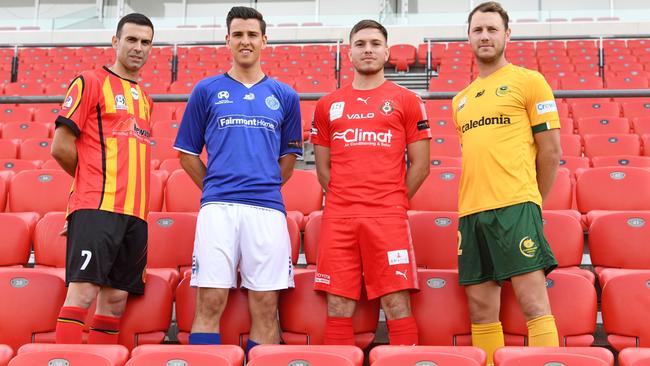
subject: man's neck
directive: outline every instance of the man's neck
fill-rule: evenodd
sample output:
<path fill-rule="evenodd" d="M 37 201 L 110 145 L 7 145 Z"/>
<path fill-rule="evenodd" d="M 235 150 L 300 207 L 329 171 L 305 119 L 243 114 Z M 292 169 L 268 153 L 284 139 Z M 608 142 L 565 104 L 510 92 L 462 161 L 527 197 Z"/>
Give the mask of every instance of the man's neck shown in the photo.
<path fill-rule="evenodd" d="M 508 62 L 505 57 L 501 57 L 500 59 L 492 63 L 483 63 L 477 59 L 477 64 L 479 71 L 479 75 L 481 78 L 485 78 L 497 71 L 508 64 Z"/>
<path fill-rule="evenodd" d="M 119 62 L 116 62 L 116 63 L 109 67 L 108 68 L 110 71 L 122 78 L 134 81 L 138 81 L 137 80 L 139 76 L 139 71 L 133 72 L 128 71 L 127 69 L 122 66 Z"/>
<path fill-rule="evenodd" d="M 361 74 L 355 71 L 354 79 L 352 83 L 352 88 L 359 90 L 367 90 L 374 89 L 382 85 L 385 81 L 383 69 L 379 72 L 371 75 Z"/>
<path fill-rule="evenodd" d="M 250 67 L 242 67 L 234 64 L 228 72 L 229 76 L 243 84 L 254 84 L 260 81 L 265 75 L 258 63 Z"/>

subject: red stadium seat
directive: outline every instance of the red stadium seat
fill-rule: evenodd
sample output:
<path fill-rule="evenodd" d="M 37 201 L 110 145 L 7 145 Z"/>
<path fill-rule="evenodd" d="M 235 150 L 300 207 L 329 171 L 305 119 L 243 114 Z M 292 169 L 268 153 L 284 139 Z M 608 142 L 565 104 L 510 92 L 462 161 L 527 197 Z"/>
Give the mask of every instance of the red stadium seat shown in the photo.
<path fill-rule="evenodd" d="M 195 83 L 190 81 L 183 82 L 177 81 L 176 82 L 172 82 L 169 87 L 169 93 L 172 94 L 190 94 L 192 91 L 194 87 Z"/>
<path fill-rule="evenodd" d="M 588 117 L 586 118 L 578 118 L 577 121 L 578 133 L 583 137 L 588 134 L 626 134 L 630 132 L 630 124 L 627 118 L 619 117 Z"/>
<path fill-rule="evenodd" d="M 158 168 L 159 170 L 166 171 L 170 176 L 174 171 L 178 170 L 182 170 L 183 169 L 180 163 L 180 159 L 179 158 L 176 158 L 172 159 L 164 159 Z"/>
<path fill-rule="evenodd" d="M 434 212 L 428 211 L 409 211 L 408 218 L 411 235 L 416 261 L 418 268 L 441 269 L 457 269 L 458 265 L 458 213 L 454 211 L 443 212 L 441 211 Z"/>
<path fill-rule="evenodd" d="M 355 346 L 341 345 L 339 346 L 329 345 L 261 345 L 253 348 L 249 354 L 249 361 L 248 365 L 288 365 L 301 364 L 330 366 L 339 365 L 362 366 L 364 355 L 362 350 Z"/>
<path fill-rule="evenodd" d="M 568 75 L 561 79 L 560 82 L 561 89 L 568 90 L 584 90 L 603 89 L 603 83 L 601 78 L 597 76 L 588 76 L 572 75 Z"/>
<path fill-rule="evenodd" d="M 434 67 L 441 62 L 440 60 L 445 51 L 446 47 L 444 44 L 438 43 L 431 43 L 430 50 L 431 48 L 431 66 Z M 429 49 L 428 43 L 423 43 L 418 45 L 418 49 L 417 53 L 418 57 L 418 63 L 421 65 L 427 65 L 427 60 Z"/>
<path fill-rule="evenodd" d="M 440 76 L 429 79 L 428 91 L 436 92 L 451 91 L 458 92 L 465 88 L 471 81 L 469 77 L 458 78 L 452 77 Z"/>
<path fill-rule="evenodd" d="M 72 182 L 72 177 L 62 170 L 32 170 L 19 172 L 12 178 L 8 193 L 8 211 L 15 212 L 36 212 L 42 216 L 46 213 L 52 211 L 65 211 Z"/>
<path fill-rule="evenodd" d="M 40 167 L 42 169 L 56 169 L 61 170 L 63 169 L 56 160 L 52 159 L 50 159 L 42 163 Z"/>
<path fill-rule="evenodd" d="M 494 356 L 495 366 L 537 365 L 560 365 L 583 366 L 614 366 L 614 357 L 610 350 L 600 347 L 563 347 L 559 348 L 545 347 L 506 347 L 495 350 Z"/>
<path fill-rule="evenodd" d="M 288 181 L 282 186 L 281 190 L 286 210 L 298 211 L 306 216 L 315 211 L 321 210 L 323 203 L 323 190 L 317 178 L 315 170 L 306 170 L 296 169 Z"/>
<path fill-rule="evenodd" d="M 619 104 L 615 102 L 598 103 L 586 102 L 572 102 L 571 105 L 571 109 L 574 120 L 581 118 L 594 117 L 598 118 L 611 117 L 619 117 L 620 113 Z"/>
<path fill-rule="evenodd" d="M 622 103 L 623 116 L 628 118 L 645 117 L 650 113 L 650 102 L 643 100 L 637 100 L 635 101 L 629 101 Z"/>
<path fill-rule="evenodd" d="M 175 120 L 180 121 L 182 114 L 182 112 L 180 116 L 175 113 L 177 108 L 176 104 L 170 103 L 156 103 L 154 108 L 152 112 L 151 118 L 152 124 L 156 124 L 158 121 Z"/>
<path fill-rule="evenodd" d="M 66 252 L 66 237 L 61 234 L 66 223 L 65 212 L 48 212 L 37 223 L 34 234 L 34 253 L 35 267 L 39 267 L 44 266 L 48 267 L 65 268 Z"/>
<path fill-rule="evenodd" d="M 239 288 L 230 290 L 226 307 L 222 315 L 220 322 L 220 331 L 222 343 L 240 346 L 244 346 L 248 338 L 251 322 L 248 307 L 247 290 Z M 189 285 L 191 277 L 187 276 L 181 280 L 176 291 L 176 319 L 179 332 L 178 339 L 181 344 L 188 344 L 190 331 L 194 317 L 196 302 L 196 288 Z"/>
<path fill-rule="evenodd" d="M 27 123 L 32 121 L 32 113 L 28 107 L 28 106 L 21 107 L 17 107 L 12 105 L 4 105 L 0 110 L 0 122 L 5 123 Z"/>
<path fill-rule="evenodd" d="M 560 133 L 563 135 L 569 135 L 574 134 L 575 127 L 573 118 L 564 117 L 560 117 L 560 126 L 561 124 Z"/>
<path fill-rule="evenodd" d="M 644 156 L 622 155 L 614 155 L 610 156 L 597 156 L 592 158 L 592 163 L 594 167 L 606 167 L 625 166 L 645 168 L 650 168 L 650 157 Z"/>
<path fill-rule="evenodd" d="M 17 173 L 24 170 L 32 170 L 40 168 L 40 161 L 29 160 L 13 159 L 0 159 L 0 170 L 5 171 L 11 171 Z"/>
<path fill-rule="evenodd" d="M 291 246 L 291 253 L 292 263 L 295 267 L 299 258 L 300 249 L 301 243 L 301 229 L 298 223 L 295 218 L 291 216 L 289 212 L 287 212 L 286 222 L 290 240 Z"/>
<path fill-rule="evenodd" d="M 150 178 L 149 205 L 149 212 L 162 211 L 163 206 L 164 194 L 166 181 L 169 175 L 168 171 L 152 170 Z M 154 169 L 155 160 L 151 160 L 151 165 L 152 165 L 151 169 Z"/>
<path fill-rule="evenodd" d="M 29 221 L 28 217 L 19 214 L 7 213 L 0 213 L 0 229 L 3 233 L 3 239 L 0 243 L 0 251 L 3 253 L 0 259 L 0 266 L 22 266 L 26 265 L 29 258 L 31 245 L 31 235 L 33 227 Z"/>
<path fill-rule="evenodd" d="M 410 347 L 381 345 L 372 349 L 369 356 L 370 366 L 402 366 L 425 365 L 443 365 L 466 366 L 480 366 L 485 364 L 486 360 L 486 355 L 484 351 L 479 348 L 464 346 L 453 347 L 447 346 L 418 346 Z"/>
<path fill-rule="evenodd" d="M 650 134 L 650 116 L 645 116 L 647 117 L 637 117 L 632 119 L 632 123 L 633 127 L 635 133 L 639 135 Z M 645 149 L 650 150 L 650 146 Z M 645 145 L 643 146 L 647 146 L 649 145 Z"/>
<path fill-rule="evenodd" d="M 599 276 L 604 268 L 643 269 L 650 269 L 650 254 L 647 241 L 650 236 L 650 211 L 624 211 L 608 212 L 604 211 L 591 215 L 588 240 L 591 260 Z M 601 285 L 604 284 L 601 278 Z"/>
<path fill-rule="evenodd" d="M 590 164 L 590 160 L 586 157 L 574 156 L 562 156 L 560 160 L 560 166 L 569 170 L 571 174 L 575 174 L 576 170 L 589 168 Z"/>
<path fill-rule="evenodd" d="M 408 44 L 395 44 L 390 47 L 390 51 L 389 56 L 388 63 L 394 66 L 396 71 L 408 72 L 410 66 L 414 64 L 416 60 L 416 47 L 412 45 Z"/>
<path fill-rule="evenodd" d="M 180 125 L 180 122 L 176 120 L 158 120 L 153 124 L 152 128 L 152 132 L 151 136 L 155 138 L 161 137 L 166 138 L 175 139 L 178 132 L 178 129 Z"/>
<path fill-rule="evenodd" d="M 192 180 L 188 174 L 183 170 L 177 170 L 172 173 L 168 179 L 165 188 L 165 201 L 166 211 L 177 212 L 198 212 L 200 207 L 201 191 Z"/>
<path fill-rule="evenodd" d="M 461 172 L 460 168 L 441 168 L 432 168 L 429 174 L 416 193 L 410 200 L 409 205 L 411 210 L 428 211 L 458 211 L 458 192 Z"/>
<path fill-rule="evenodd" d="M 295 81 L 295 89 L 300 92 L 305 93 L 331 92 L 337 89 L 337 83 L 336 79 L 330 78 L 317 78 L 297 77 Z"/>
<path fill-rule="evenodd" d="M 17 350 L 21 345 L 32 342 L 34 334 L 53 332 L 55 328 L 57 316 L 66 296 L 66 288 L 63 279 L 56 275 L 33 269 L 12 269 L 8 268 L 0 271 L 0 344 L 6 344 Z"/>
<path fill-rule="evenodd" d="M 286 344 L 303 345 L 307 344 L 316 345 L 323 344 L 323 339 L 327 310 L 326 298 L 324 293 L 313 290 L 314 278 L 314 270 L 296 270 L 294 277 L 295 288 L 281 292 L 279 300 L 279 315 L 283 338 Z M 379 317 L 379 303 L 378 299 L 370 301 L 366 299 L 365 290 L 362 290 L 361 299 L 357 304 L 355 313 L 353 317 L 353 325 L 355 334 L 356 346 L 363 348 L 368 347 L 373 341 Z"/>
<path fill-rule="evenodd" d="M 430 129 L 433 136 L 444 135 L 453 135 L 457 134 L 457 129 L 452 117 L 439 117 L 429 116 L 428 120 L 429 120 Z"/>
<path fill-rule="evenodd" d="M 643 77 L 619 76 L 612 76 L 607 79 L 606 85 L 608 89 L 643 89 L 648 88 L 648 82 L 647 78 Z"/>
<path fill-rule="evenodd" d="M 7 345 L 0 345 L 0 366 L 7 366 L 9 362 L 13 355 L 13 351 L 12 348 Z"/>
<path fill-rule="evenodd" d="M 30 122 L 10 122 L 4 124 L 2 128 L 2 137 L 5 139 L 16 139 L 39 138 L 50 138 L 51 125 L 50 123 Z"/>
<path fill-rule="evenodd" d="M 578 135 L 561 135 L 560 139 L 562 151 L 564 156 L 573 156 L 578 157 L 582 156 L 582 138 Z"/>
<path fill-rule="evenodd" d="M 19 155 L 20 159 L 29 160 L 37 160 L 44 161 L 48 160 L 52 158 L 51 153 L 51 147 L 52 139 L 46 138 L 27 138 L 21 143 L 20 148 Z"/>
<path fill-rule="evenodd" d="M 431 163 L 432 167 L 442 167 L 447 168 L 452 167 L 456 167 L 460 168 L 462 165 L 462 161 L 460 157 L 435 156 L 437 157 L 431 157 Z"/>
<path fill-rule="evenodd" d="M 147 218 L 149 235 L 148 238 L 148 253 L 147 268 L 170 268 L 182 273 L 192 265 L 192 256 L 197 215 L 196 213 L 176 212 L 150 212 Z"/>
<path fill-rule="evenodd" d="M 411 294 L 411 308 L 419 329 L 419 345 L 448 346 L 471 346 L 471 325 L 464 287 L 458 284 L 458 274 L 456 270 L 444 270 L 418 269 L 418 280 L 420 291 Z"/>
<path fill-rule="evenodd" d="M 452 110 L 451 100 L 427 100 L 425 103 L 425 108 L 428 117 L 430 121 L 440 118 L 450 119 L 451 121 L 453 115 Z"/>
<path fill-rule="evenodd" d="M 20 96 L 39 95 L 43 94 L 44 85 L 39 83 L 18 83 L 14 83 L 6 84 L 4 88 L 4 94 L 8 96 Z"/>
<path fill-rule="evenodd" d="M 179 157 L 179 151 L 173 148 L 174 140 L 175 139 L 163 137 L 157 137 L 155 138 L 151 138 L 151 158 L 156 159 L 162 161 L 166 159 L 177 158 Z"/>
<path fill-rule="evenodd" d="M 11 361 L 18 365 L 64 365 L 91 365 L 98 366 L 102 365 L 117 366 L 122 366 L 127 362 L 129 355 L 128 349 L 120 345 L 112 345 L 106 344 L 102 345 L 94 344 L 90 345 L 84 344 L 50 344 L 35 343 L 23 345 L 18 351 L 16 358 Z"/>
<path fill-rule="evenodd" d="M 641 142 L 638 135 L 630 134 L 608 134 L 604 135 L 584 135 L 584 146 L 585 156 L 592 158 L 598 156 L 621 155 L 641 155 Z"/>
<path fill-rule="evenodd" d="M 303 248 L 308 267 L 315 267 L 317 258 L 319 240 L 322 216 L 322 212 L 314 212 L 306 219 L 304 231 Z"/>
<path fill-rule="evenodd" d="M 571 209 L 573 200 L 573 192 L 571 178 L 571 174 L 569 170 L 565 168 L 559 168 L 557 174 L 556 179 L 552 188 L 543 202 L 543 209 L 548 210 L 558 210 Z"/>
<path fill-rule="evenodd" d="M 602 291 L 601 304 L 604 328 L 607 335 L 607 341 L 613 348 L 619 351 L 627 347 L 650 347 L 650 324 L 647 320 L 650 316 L 650 291 L 648 291 L 648 282 L 650 278 L 650 271 L 632 271 L 618 274 L 607 281 Z"/>
<path fill-rule="evenodd" d="M 618 361 L 620 366 L 639 366 L 650 365 L 650 348 L 626 348 L 619 352 Z"/>
<path fill-rule="evenodd" d="M 579 212 L 586 213 L 593 210 L 650 210 L 650 190 L 646 189 L 650 186 L 650 171 L 642 168 L 628 167 L 601 167 L 577 172 L 576 193 L 577 205 Z"/>
<path fill-rule="evenodd" d="M 301 122 L 303 131 L 303 140 L 308 140 L 314 116 L 316 101 L 300 101 Z"/>
<path fill-rule="evenodd" d="M 439 156 L 446 156 L 461 157 L 461 146 L 460 139 L 457 135 L 451 134 L 453 135 L 437 135 L 433 136 L 430 142 L 430 157 Z"/>
<path fill-rule="evenodd" d="M 20 140 L 6 139 L 0 139 L 0 158 L 7 159 L 13 159 L 17 157 L 18 153 L 18 149 Z"/>
<path fill-rule="evenodd" d="M 580 214 L 576 211 L 558 211 L 546 210 L 542 212 L 544 230 L 544 234 L 558 263 L 558 267 L 554 270 L 576 274 L 584 277 L 593 284 L 595 283 L 595 276 L 591 271 L 579 268 L 582 261 L 584 242 L 584 237 Z"/>
<path fill-rule="evenodd" d="M 641 136 L 642 143 L 644 147 L 644 156 L 650 156 L 650 133 L 649 133 Z"/>
<path fill-rule="evenodd" d="M 174 365 L 200 365 L 223 366 L 242 366 L 244 358 L 244 353 L 241 347 L 230 345 L 169 345 L 145 345 L 139 346 L 133 349 L 131 358 L 125 366 Z"/>
<path fill-rule="evenodd" d="M 588 347 L 594 342 L 594 333 L 596 329 L 597 301 L 596 291 L 593 284 L 583 276 L 561 271 L 555 271 L 547 276 L 546 285 L 553 315 L 556 323 L 561 346 L 576 347 Z M 508 281 L 503 287 L 501 295 L 501 311 L 500 318 L 503 324 L 506 345 L 524 346 L 528 331 L 525 319 L 510 283 Z"/>

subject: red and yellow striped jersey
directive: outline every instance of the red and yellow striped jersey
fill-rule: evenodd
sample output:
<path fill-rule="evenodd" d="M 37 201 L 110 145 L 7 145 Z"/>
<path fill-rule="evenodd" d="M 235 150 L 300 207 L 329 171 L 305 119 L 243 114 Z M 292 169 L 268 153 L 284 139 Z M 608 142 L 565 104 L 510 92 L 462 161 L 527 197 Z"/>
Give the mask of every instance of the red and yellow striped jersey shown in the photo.
<path fill-rule="evenodd" d="M 148 212 L 149 200 L 150 154 L 150 119 L 153 103 L 137 83 L 120 77 L 105 67 L 100 69 L 84 72 L 71 82 L 59 115 L 56 121 L 57 128 L 64 125 L 71 129 L 77 137 L 76 144 L 78 155 L 78 161 L 68 204 L 68 214 L 80 209 L 96 209 L 135 216 L 145 220 Z"/>

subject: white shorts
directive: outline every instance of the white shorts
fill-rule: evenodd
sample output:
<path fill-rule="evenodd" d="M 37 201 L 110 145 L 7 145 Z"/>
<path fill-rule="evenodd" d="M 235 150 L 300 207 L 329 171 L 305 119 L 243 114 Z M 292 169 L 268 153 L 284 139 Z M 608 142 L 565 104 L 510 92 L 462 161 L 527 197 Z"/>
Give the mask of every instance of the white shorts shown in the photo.
<path fill-rule="evenodd" d="M 227 203 L 209 203 L 200 208 L 197 220 L 192 266 L 191 286 L 213 288 L 237 288 L 237 274 L 238 266 L 242 281 L 241 286 L 254 291 L 267 291 L 284 289 L 294 287 L 293 270 L 291 259 L 291 246 L 285 214 L 277 210 L 241 204 Z"/>

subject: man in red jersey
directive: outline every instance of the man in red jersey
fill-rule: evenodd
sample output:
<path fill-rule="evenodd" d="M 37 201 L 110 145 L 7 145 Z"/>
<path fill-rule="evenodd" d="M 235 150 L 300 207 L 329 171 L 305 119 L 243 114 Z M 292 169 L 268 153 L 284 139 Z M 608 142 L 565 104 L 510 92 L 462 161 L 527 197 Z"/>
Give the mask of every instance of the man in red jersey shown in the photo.
<path fill-rule="evenodd" d="M 311 138 L 314 145 L 318 177 L 327 194 L 322 224 L 315 278 L 315 289 L 327 292 L 328 312 L 324 337 L 326 344 L 355 344 L 351 318 L 360 295 L 363 277 L 369 299 L 380 297 L 381 306 L 386 314 L 390 344 L 414 345 L 418 343 L 418 330 L 410 308 L 410 290 L 417 289 L 416 266 L 407 218 L 408 199 L 413 196 L 429 172 L 429 148 L 430 130 L 422 101 L 416 94 L 385 79 L 383 68 L 388 59 L 387 30 L 380 24 L 371 20 L 363 20 L 356 24 L 351 31 L 349 56 L 356 70 L 352 84 L 321 98 L 317 104 Z M 405 150 L 410 164 L 407 171 L 404 157 Z"/>
<path fill-rule="evenodd" d="M 144 273 L 147 257 L 147 217 L 149 196 L 150 160 L 150 121 L 152 102 L 135 81 L 151 50 L 154 30 L 151 22 L 145 15 L 134 13 L 125 16 L 119 21 L 112 45 L 116 52 L 116 60 L 112 66 L 83 72 L 71 82 L 58 118 L 52 145 L 52 155 L 66 172 L 74 177 L 68 204 L 67 217 L 66 283 L 68 287 L 67 297 L 58 317 L 56 329 L 56 343 L 81 343 L 83 327 L 89 305 L 97 298 L 96 311 L 91 323 L 88 343 L 117 343 L 120 319 L 126 306 L 128 294 L 144 294 Z"/>

